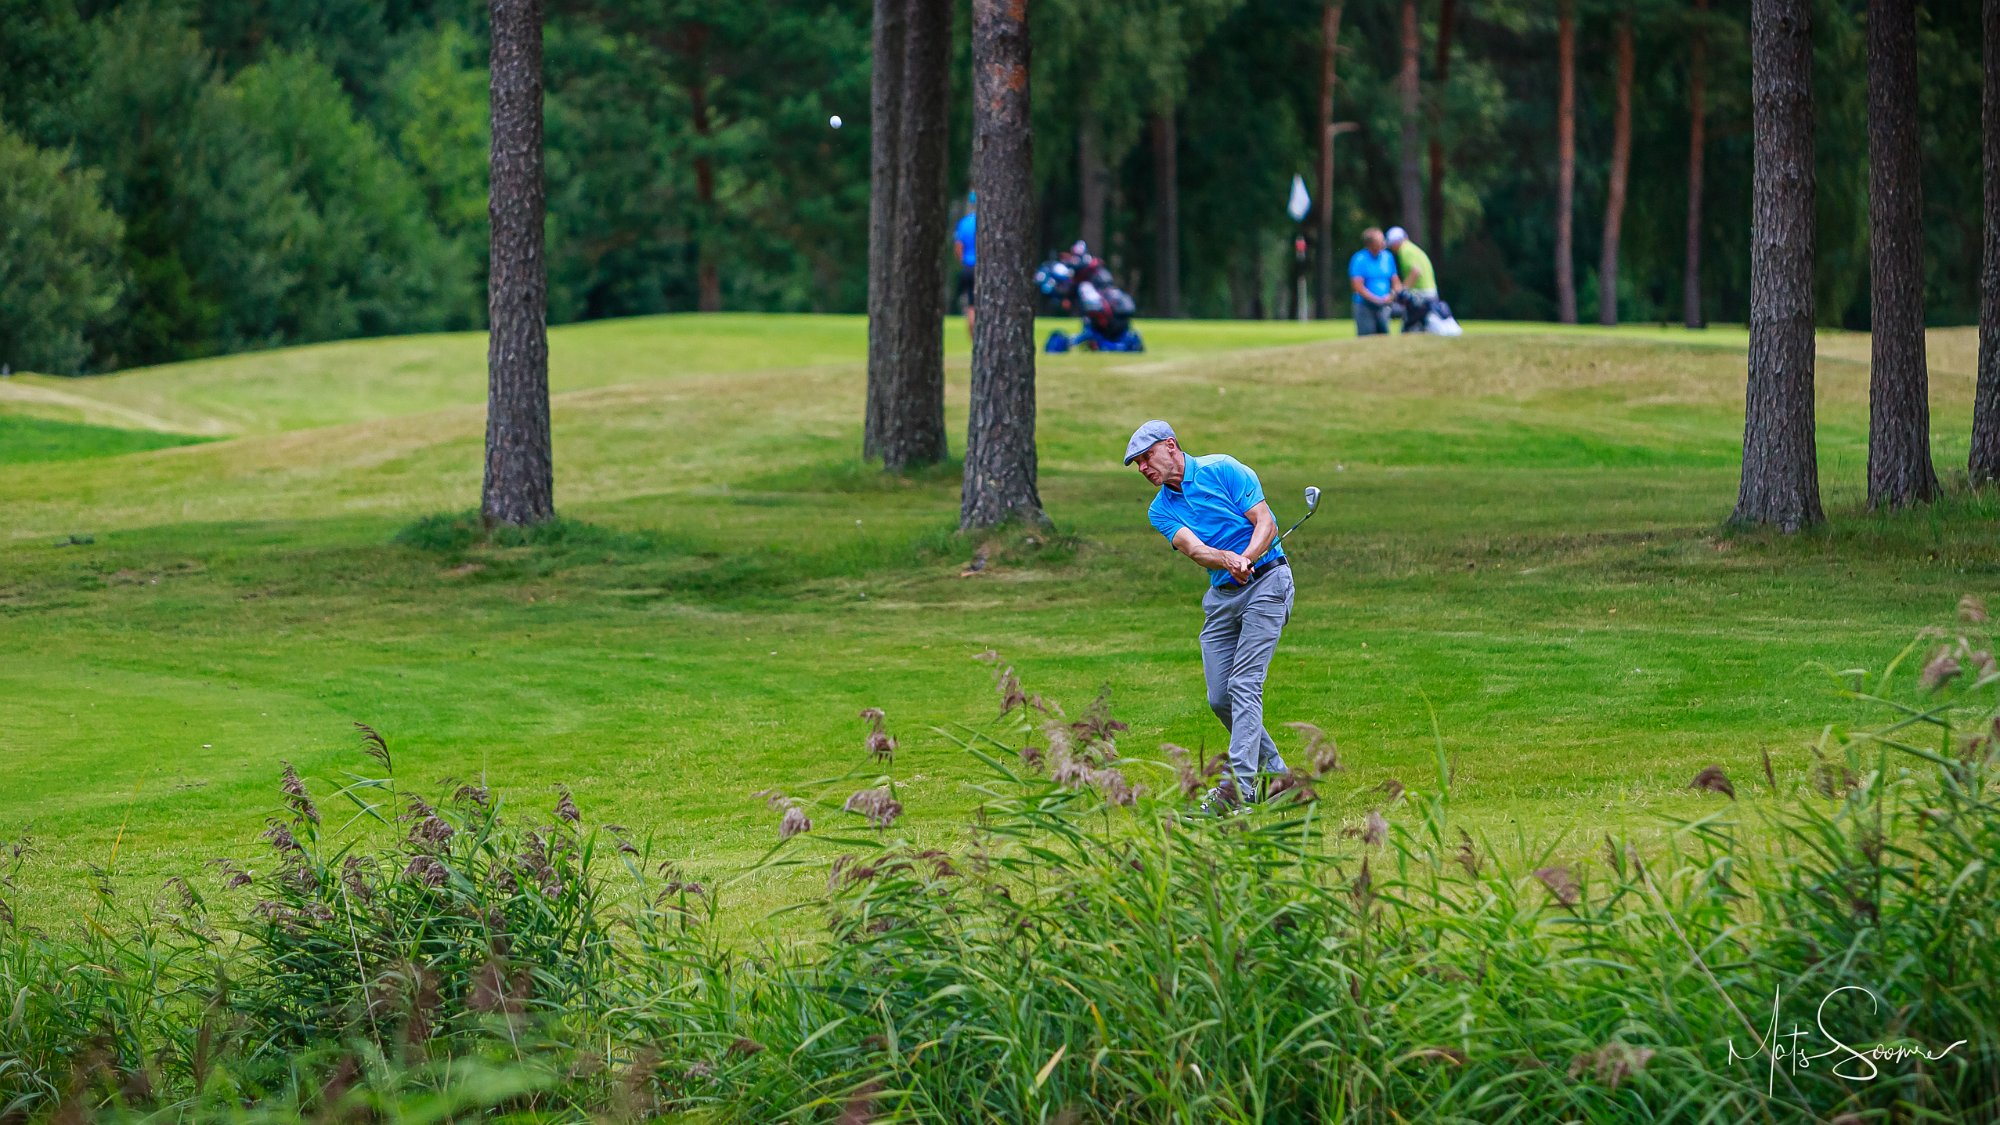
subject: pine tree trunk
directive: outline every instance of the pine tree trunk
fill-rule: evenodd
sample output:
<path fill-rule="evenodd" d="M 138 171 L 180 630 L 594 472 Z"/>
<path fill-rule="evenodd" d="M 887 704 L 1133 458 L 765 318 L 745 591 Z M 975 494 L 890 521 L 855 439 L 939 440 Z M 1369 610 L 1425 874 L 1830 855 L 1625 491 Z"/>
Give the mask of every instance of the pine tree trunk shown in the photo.
<path fill-rule="evenodd" d="M 1421 245 L 1429 241 L 1423 222 L 1419 120 L 1420 105 L 1419 64 L 1421 41 L 1418 14 L 1418 0 L 1403 0 L 1401 13 L 1402 61 L 1398 83 L 1401 116 L 1400 161 L 1399 169 L 1401 224 L 1408 228 L 1414 241 Z"/>
<path fill-rule="evenodd" d="M 1436 49 L 1430 136 L 1428 140 L 1430 180 L 1428 186 L 1425 232 L 1436 245 L 1430 246 L 1431 251 L 1441 250 L 1444 239 L 1444 205 L 1443 186 L 1446 174 L 1443 140 L 1443 118 L 1448 86 L 1451 45 L 1454 32 L 1456 0 L 1441 0 Z"/>
<path fill-rule="evenodd" d="M 896 195 L 896 157 L 902 146 L 900 122 L 908 0 L 874 0 L 872 36 L 870 192 L 868 282 L 868 366 L 863 448 L 864 460 L 881 456 L 880 440 L 895 361 L 895 243 L 901 230 Z"/>
<path fill-rule="evenodd" d="M 1632 140 L 1631 112 L 1634 75 L 1634 54 L 1631 13 L 1629 8 L 1621 13 L 1617 31 L 1617 71 L 1613 145 L 1609 167 L 1607 198 L 1599 272 L 1599 320 L 1602 325 L 1615 326 L 1619 321 L 1617 287 L 1622 220 L 1626 199 Z"/>
<path fill-rule="evenodd" d="M 1575 165 L 1575 31 L 1574 0 L 1559 0 L 1558 39 L 1559 88 L 1558 109 L 1558 159 L 1556 204 L 1555 273 L 1558 321 L 1567 324 L 1577 323 L 1577 313 L 1573 257 L 1573 204 Z"/>
<path fill-rule="evenodd" d="M 1249 268 L 1248 277 L 1249 306 L 1248 319 L 1261 320 L 1269 318 L 1269 309 L 1265 301 L 1266 255 L 1265 239 L 1249 238 L 1248 261 Z"/>
<path fill-rule="evenodd" d="M 1106 231 L 1106 205 L 1109 175 L 1103 152 L 1101 129 L 1095 112 L 1086 107 L 1080 118 L 1078 137 L 1078 167 L 1080 222 L 1079 236 L 1095 255 L 1107 256 Z"/>
<path fill-rule="evenodd" d="M 1977 381 L 1971 449 L 1968 466 L 1972 481 L 1982 483 L 2000 479 L 2000 0 L 1984 0 L 1983 11 L 1982 157 L 1984 186 L 1984 229 Z"/>
<path fill-rule="evenodd" d="M 1156 198 L 1156 237 L 1155 270 L 1156 304 L 1163 316 L 1177 318 L 1185 315 L 1181 296 L 1180 241 L 1177 122 L 1174 107 L 1166 107 L 1155 116 L 1152 123 Z"/>
<path fill-rule="evenodd" d="M 719 273 L 714 246 L 717 211 L 713 159 L 709 152 L 712 129 L 707 98 L 708 76 L 706 66 L 706 48 L 710 29 L 698 21 L 686 26 L 684 37 L 691 76 L 688 86 L 692 129 L 698 141 L 694 162 L 698 210 L 696 227 L 697 251 L 698 312 L 719 312 L 722 308 Z"/>
<path fill-rule="evenodd" d="M 1869 193 L 1872 319 L 1868 506 L 1903 507 L 1934 500 L 1940 489 L 1931 460 L 1927 370 L 1924 330 L 1923 219 L 1914 0 L 1868 0 Z"/>
<path fill-rule="evenodd" d="M 980 200 L 975 302 L 979 311 L 974 331 L 970 407 L 962 492 L 961 525 L 965 529 L 991 527 L 1011 519 L 1046 523 L 1037 488 L 1034 310 L 1032 283 L 1035 226 L 1030 89 L 1030 45 L 1026 6 L 1021 0 L 973 0 L 974 133 L 970 181 Z"/>
<path fill-rule="evenodd" d="M 895 350 L 878 443 L 885 470 L 899 472 L 940 462 L 948 455 L 943 398 L 943 334 L 944 301 L 940 262 L 947 231 L 946 187 L 952 6 L 939 0 L 917 0 L 907 9 L 899 129 L 902 145 L 895 155 L 899 230 L 893 256 Z"/>
<path fill-rule="evenodd" d="M 1317 191 L 1313 207 L 1317 238 L 1316 317 L 1324 320 L 1333 315 L 1334 300 L 1338 285 L 1333 230 L 1333 117 L 1338 39 L 1342 10 L 1339 0 L 1324 4 L 1322 12 L 1321 80 L 1318 113 L 1318 144 Z"/>
<path fill-rule="evenodd" d="M 1790 533 L 1823 522 L 1817 476 L 1814 419 L 1815 214 L 1814 121 L 1812 78 L 1811 0 L 1752 0 L 1753 195 L 1748 373 L 1742 475 L 1732 523 L 1774 526 Z"/>
<path fill-rule="evenodd" d="M 1237 263 L 1232 263 L 1227 272 L 1227 279 L 1230 307 L 1230 315 L 1232 319 L 1249 319 L 1248 308 L 1248 290 L 1244 280 L 1246 273 Z"/>
<path fill-rule="evenodd" d="M 541 0 L 491 0 L 490 147 L 489 395 L 482 511 L 484 524 L 531 525 L 554 519 L 546 321 L 547 281 L 544 236 L 545 203 L 543 165 L 542 10 Z"/>
<path fill-rule="evenodd" d="M 1690 117 L 1684 280 L 1684 325 L 1690 329 L 1703 328 L 1701 272 L 1702 244 L 1702 209 L 1704 186 L 1706 49 L 1704 20 L 1708 9 L 1708 0 L 1695 0 L 1696 18 L 1690 49 L 1689 93 Z"/>

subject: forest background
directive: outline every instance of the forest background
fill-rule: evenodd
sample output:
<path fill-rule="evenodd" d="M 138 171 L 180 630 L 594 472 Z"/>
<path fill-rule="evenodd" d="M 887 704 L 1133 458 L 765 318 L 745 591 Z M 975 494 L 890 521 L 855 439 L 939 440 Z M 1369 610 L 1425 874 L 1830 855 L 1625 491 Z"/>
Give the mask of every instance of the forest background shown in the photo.
<path fill-rule="evenodd" d="M 319 340 L 484 326 L 488 123 L 485 6 L 472 0 L 0 0 L 0 221 L 13 267 L 0 302 L 0 359 L 17 369 L 81 373 Z M 861 312 L 866 302 L 870 6 L 862 0 L 552 0 L 547 29 L 550 320 L 554 323 L 681 310 Z M 1049 0 L 1034 7 L 1036 172 L 1043 246 L 1091 236 L 1151 316 L 1293 316 L 1293 237 L 1315 234 L 1283 211 L 1293 174 L 1315 186 L 1326 7 L 1315 0 Z M 1557 4 L 1494 0 L 1344 4 L 1336 50 L 1334 262 L 1344 261 L 1362 226 L 1400 223 L 1421 234 L 1462 317 L 1554 319 L 1558 129 Z M 1700 73 L 1705 134 L 1697 239 L 1700 320 L 1747 319 L 1751 152 L 1746 0 L 1585 0 L 1577 6 L 1575 265 L 1580 320 L 1600 320 L 1599 271 L 1619 78 L 1617 26 L 1633 21 L 1632 159 L 1616 286 L 1622 321 L 1682 320 L 1687 261 L 1693 77 Z M 1979 8 L 1967 0 L 1936 0 L 1918 12 L 1928 319 L 1965 324 L 1976 316 L 1980 205 Z M 1869 310 L 1864 3 L 1820 2 L 1815 13 L 1818 199 L 1817 313 L 1823 325 L 1866 328 Z M 968 27 L 961 11 L 955 37 L 951 183 L 964 185 L 970 134 Z M 1398 77 L 1411 44 L 1419 61 L 1418 99 L 1405 100 Z M 1424 206 L 1404 215 L 1413 170 Z"/>

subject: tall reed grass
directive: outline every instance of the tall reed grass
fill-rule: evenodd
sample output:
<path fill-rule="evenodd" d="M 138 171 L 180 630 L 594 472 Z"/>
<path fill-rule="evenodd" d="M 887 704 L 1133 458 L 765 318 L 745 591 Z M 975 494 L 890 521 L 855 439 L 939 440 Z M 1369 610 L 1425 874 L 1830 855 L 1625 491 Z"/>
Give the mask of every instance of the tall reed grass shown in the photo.
<path fill-rule="evenodd" d="M 774 815 L 771 867 L 822 869 L 826 890 L 777 923 L 784 938 L 740 945 L 717 936 L 723 889 L 671 869 L 621 827 L 592 823 L 561 789 L 530 810 L 472 783 L 420 791 L 399 780 L 387 740 L 363 728 L 366 766 L 318 796 L 286 766 L 259 855 L 173 881 L 149 904 L 112 900 L 60 934 L 31 930 L 0 908 L 0 1115 L 7 1121 L 525 1118 L 756 1121 L 1484 1122 L 1987 1121 L 2000 1117 L 2000 952 L 1994 864 L 2000 857 L 2000 678 L 1969 601 L 1961 629 L 1927 632 L 1880 673 L 1835 672 L 1838 690 L 1880 708 L 1879 726 L 1827 730 L 1801 759 L 1734 778 L 1714 767 L 1693 780 L 1715 808 L 1644 851 L 1621 839 L 1494 842 L 1459 825 L 1441 751 L 1432 778 L 1363 791 L 1345 781 L 1331 742 L 1310 727 L 1304 767 L 1253 814 L 1211 821 L 1188 813 L 1206 766 L 1169 746 L 1158 759 L 1127 755 L 1104 697 L 1073 721 L 993 658 L 1004 711 L 996 722 L 939 732 L 984 765 L 983 803 L 960 848 L 921 850 L 898 837 L 897 745 L 879 712 L 867 712 L 853 773 L 761 793 Z M 4 854 L 10 876 L 34 856 L 24 845 Z"/>

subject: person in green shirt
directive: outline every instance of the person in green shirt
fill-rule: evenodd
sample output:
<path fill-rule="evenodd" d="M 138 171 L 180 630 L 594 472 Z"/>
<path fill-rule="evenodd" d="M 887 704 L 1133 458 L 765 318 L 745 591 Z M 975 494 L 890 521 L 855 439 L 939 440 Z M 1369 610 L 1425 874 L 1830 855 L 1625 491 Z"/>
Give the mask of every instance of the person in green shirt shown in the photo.
<path fill-rule="evenodd" d="M 1406 291 L 1430 302 L 1436 300 L 1439 294 L 1433 266 L 1426 252 L 1409 239 L 1404 228 L 1397 226 L 1390 229 L 1386 236 L 1387 247 L 1395 254 Z"/>

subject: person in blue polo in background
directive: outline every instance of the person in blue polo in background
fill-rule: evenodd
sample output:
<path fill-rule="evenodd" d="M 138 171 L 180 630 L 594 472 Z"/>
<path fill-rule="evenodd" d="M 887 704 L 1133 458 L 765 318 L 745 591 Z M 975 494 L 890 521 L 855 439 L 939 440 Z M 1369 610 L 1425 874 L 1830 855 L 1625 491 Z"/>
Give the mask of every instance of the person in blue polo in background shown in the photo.
<path fill-rule="evenodd" d="M 1149 509 L 1149 520 L 1176 550 L 1210 571 L 1200 640 L 1209 705 L 1229 732 L 1228 773 L 1201 801 L 1204 812 L 1221 813 L 1257 799 L 1258 774 L 1283 774 L 1288 770 L 1263 722 L 1263 689 L 1268 669 L 1294 601 L 1294 581 L 1278 535 L 1277 525 L 1256 473 L 1227 454 L 1185 455 L 1170 425 L 1154 419 L 1141 425 L 1129 440 L 1124 459 L 1158 489 Z"/>
<path fill-rule="evenodd" d="M 1362 233 L 1364 248 L 1352 254 L 1348 270 L 1353 291 L 1353 306 L 1357 335 L 1387 334 L 1390 329 L 1392 303 L 1402 287 L 1396 256 L 1386 248 L 1386 240 L 1381 229 L 1370 227 Z"/>
<path fill-rule="evenodd" d="M 961 266 L 957 281 L 956 298 L 963 306 L 969 336 L 972 332 L 975 316 L 974 272 L 976 263 L 976 192 L 968 192 L 968 211 L 957 223 L 954 232 L 954 249 Z"/>

